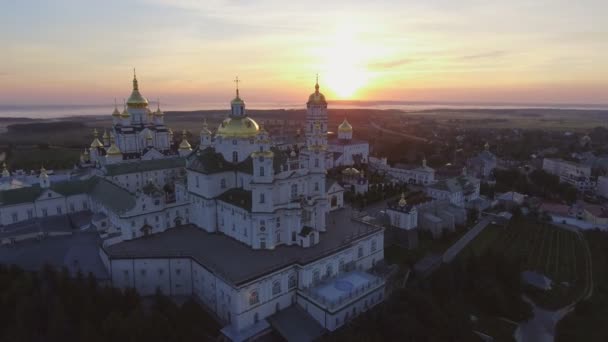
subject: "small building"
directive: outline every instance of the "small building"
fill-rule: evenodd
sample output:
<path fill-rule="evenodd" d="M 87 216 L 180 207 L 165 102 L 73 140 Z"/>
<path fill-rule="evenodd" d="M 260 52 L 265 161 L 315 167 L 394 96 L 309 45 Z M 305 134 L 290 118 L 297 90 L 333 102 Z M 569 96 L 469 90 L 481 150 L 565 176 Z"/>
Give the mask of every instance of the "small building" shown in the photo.
<path fill-rule="evenodd" d="M 484 150 L 476 156 L 467 160 L 467 170 L 473 175 L 478 178 L 485 179 L 490 176 L 497 165 L 497 159 L 495 155 L 490 152 L 490 147 L 487 142 L 484 146 Z"/>

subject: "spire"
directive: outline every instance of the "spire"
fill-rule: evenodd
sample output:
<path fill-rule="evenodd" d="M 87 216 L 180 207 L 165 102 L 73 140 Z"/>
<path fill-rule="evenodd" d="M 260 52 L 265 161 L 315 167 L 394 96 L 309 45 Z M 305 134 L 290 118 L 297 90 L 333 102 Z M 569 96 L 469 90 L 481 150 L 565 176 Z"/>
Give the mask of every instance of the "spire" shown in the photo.
<path fill-rule="evenodd" d="M 422 166 L 426 168 L 427 166 L 427 161 L 425 156 L 424 155 L 422 162 Z"/>
<path fill-rule="evenodd" d="M 319 75 L 317 72 L 316 77 L 315 92 L 315 93 L 319 93 Z"/>
<path fill-rule="evenodd" d="M 238 77 L 238 74 L 235 78 L 234 83 L 235 81 L 236 87 L 236 98 L 239 98 L 239 82 L 241 82 Z"/>
<path fill-rule="evenodd" d="M 136 77 L 136 72 L 135 68 L 133 68 L 133 72 L 134 76 L 133 81 L 133 89 L 134 91 L 138 90 L 138 81 Z"/>

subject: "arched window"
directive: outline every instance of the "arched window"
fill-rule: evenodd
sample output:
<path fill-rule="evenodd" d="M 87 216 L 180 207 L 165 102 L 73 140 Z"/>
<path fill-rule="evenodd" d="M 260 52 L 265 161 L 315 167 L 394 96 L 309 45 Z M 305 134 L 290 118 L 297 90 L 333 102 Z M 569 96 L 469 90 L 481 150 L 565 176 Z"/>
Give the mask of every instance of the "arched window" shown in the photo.
<path fill-rule="evenodd" d="M 250 305 L 254 305 L 258 303 L 259 303 L 259 295 L 257 290 L 252 290 L 249 297 L 249 303 Z"/>
<path fill-rule="evenodd" d="M 294 274 L 290 274 L 288 278 L 288 288 L 291 289 L 295 287 L 296 287 L 296 275 Z"/>
<path fill-rule="evenodd" d="M 259 202 L 261 203 L 265 203 L 265 194 L 263 193 L 260 194 L 260 198 Z"/>
<path fill-rule="evenodd" d="M 260 166 L 259 169 L 259 173 L 260 177 L 264 177 L 265 173 L 264 171 L 265 171 L 264 167 L 262 166 Z"/>
<path fill-rule="evenodd" d="M 315 160 L 315 167 L 319 167 L 319 160 L 317 157 Z"/>
<path fill-rule="evenodd" d="M 273 283 L 272 291 L 273 295 L 277 295 L 277 294 L 281 293 L 281 284 L 278 280 Z"/>
<path fill-rule="evenodd" d="M 375 239 L 373 241 L 372 239 L 371 246 L 371 250 L 372 252 L 376 251 L 377 247 L 377 243 Z"/>
<path fill-rule="evenodd" d="M 233 163 L 237 163 L 238 161 L 238 153 L 237 151 L 233 151 L 232 157 L 233 159 Z"/>
<path fill-rule="evenodd" d="M 222 189 L 225 189 L 226 187 L 226 181 L 223 177 L 220 182 L 220 185 Z"/>

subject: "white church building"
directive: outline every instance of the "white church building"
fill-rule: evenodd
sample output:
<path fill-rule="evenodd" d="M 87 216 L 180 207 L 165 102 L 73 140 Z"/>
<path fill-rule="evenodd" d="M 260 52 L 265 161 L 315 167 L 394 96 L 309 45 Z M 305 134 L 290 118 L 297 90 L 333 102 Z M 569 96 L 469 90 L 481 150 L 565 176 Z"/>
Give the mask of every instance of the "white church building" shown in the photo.
<path fill-rule="evenodd" d="M 307 102 L 306 131 L 306 146 L 297 153 L 282 151 L 274 147 L 268 133 L 247 112 L 237 84 L 236 97 L 230 102 L 230 112 L 214 133 L 203 123 L 198 146 L 192 148 L 183 132 L 181 144 L 173 144 L 172 131 L 164 125 L 164 113 L 158 108 L 154 113 L 148 109 L 148 101 L 140 94 L 138 81 L 134 76 L 132 93 L 122 113 L 115 108 L 112 128 L 99 139 L 95 132 L 92 144 L 81 156 L 82 175 L 65 182 L 51 183 L 43 168 L 40 173 L 40 182 L 34 186 L 0 192 L 0 224 L 6 225 L 48 216 L 88 211 L 92 213 L 91 228 L 99 230 L 103 240 L 99 253 L 114 286 L 120 288 L 135 288 L 141 295 L 152 295 L 158 290 L 171 296 L 194 295 L 211 310 L 224 326 L 222 332 L 226 339 L 234 341 L 248 340 L 274 329 L 289 339 L 290 330 L 285 328 L 283 315 L 313 322 L 320 332 L 334 330 L 384 299 L 385 278 L 379 269 L 384 257 L 384 228 L 357 219 L 343 203 L 343 188 L 326 178 L 327 132 L 327 102 L 317 83 Z M 8 170 L 3 176 L 10 177 Z"/>

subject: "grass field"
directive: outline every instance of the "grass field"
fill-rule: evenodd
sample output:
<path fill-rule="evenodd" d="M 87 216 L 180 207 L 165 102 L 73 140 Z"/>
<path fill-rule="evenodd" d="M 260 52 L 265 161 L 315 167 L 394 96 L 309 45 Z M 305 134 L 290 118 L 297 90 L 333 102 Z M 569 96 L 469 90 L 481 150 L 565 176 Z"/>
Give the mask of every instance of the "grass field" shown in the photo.
<path fill-rule="evenodd" d="M 489 250 L 502 254 L 510 258 L 515 258 L 522 261 L 522 270 L 533 270 L 545 275 L 553 280 L 553 288 L 548 291 L 530 289 L 528 293 L 537 304 L 548 309 L 555 309 L 563 307 L 573 302 L 586 291 L 587 273 L 587 261 L 584 241 L 577 233 L 548 224 L 527 221 L 512 222 L 508 227 L 488 226 L 463 252 L 462 257 L 473 254 L 478 255 Z"/>

